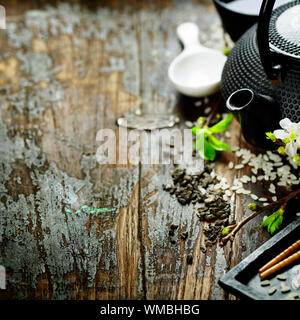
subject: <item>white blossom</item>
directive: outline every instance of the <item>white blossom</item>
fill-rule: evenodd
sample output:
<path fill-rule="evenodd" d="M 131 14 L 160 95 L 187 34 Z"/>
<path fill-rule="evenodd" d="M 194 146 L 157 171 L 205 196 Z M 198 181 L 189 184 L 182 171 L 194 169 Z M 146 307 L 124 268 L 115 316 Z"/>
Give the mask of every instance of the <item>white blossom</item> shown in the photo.
<path fill-rule="evenodd" d="M 282 129 L 274 130 L 274 134 L 276 138 L 282 140 L 286 140 L 283 142 L 286 142 L 285 147 L 285 151 L 288 156 L 293 157 L 297 154 L 297 151 L 300 146 L 300 122 L 298 123 L 293 123 L 290 119 L 286 118 L 283 118 L 279 123 Z"/>

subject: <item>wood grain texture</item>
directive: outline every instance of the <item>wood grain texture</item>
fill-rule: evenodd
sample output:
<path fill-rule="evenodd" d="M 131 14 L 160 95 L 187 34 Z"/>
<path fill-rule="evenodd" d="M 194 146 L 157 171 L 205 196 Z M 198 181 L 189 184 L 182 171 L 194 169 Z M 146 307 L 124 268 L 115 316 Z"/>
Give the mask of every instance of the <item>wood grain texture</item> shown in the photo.
<path fill-rule="evenodd" d="M 7 12 L 8 30 L 1 31 L 0 48 L 0 90 L 1 94 L 0 143 L 0 264 L 6 267 L 8 289 L 0 292 L 0 298 L 27 299 L 233 299 L 218 286 L 217 281 L 223 274 L 264 241 L 265 237 L 255 222 L 249 224 L 233 243 L 221 248 L 217 245 L 210 247 L 204 254 L 199 247 L 204 244 L 203 224 L 199 222 L 192 205 L 182 206 L 162 188 L 162 184 L 171 181 L 171 165 L 127 165 L 119 162 L 115 165 L 101 165 L 95 160 L 99 143 L 96 139 L 99 129 L 111 128 L 118 132 L 115 120 L 126 112 L 138 109 L 147 114 L 157 113 L 178 114 L 182 119 L 181 128 L 185 120 L 195 120 L 202 108 L 195 108 L 193 99 L 187 99 L 178 95 L 167 79 L 167 69 L 170 62 L 181 50 L 175 32 L 176 25 L 185 21 L 196 22 L 204 34 L 213 39 L 212 25 L 220 21 L 210 1 L 121 1 L 81 2 L 33 1 L 24 2 L 16 0 L 2 2 Z M 236 160 L 232 152 L 222 154 L 216 170 L 230 181 L 234 178 L 232 172 L 226 170 L 229 160 Z M 169 242 L 168 229 L 171 223 L 179 224 L 178 234 L 187 230 L 188 238 L 185 242 L 179 237 L 174 245 Z M 92 213 L 67 213 L 66 208 L 79 209 L 84 205 L 97 208 L 115 208 L 114 212 Z M 247 199 L 239 196 L 235 199 L 233 215 L 238 220 L 244 216 Z M 235 121 L 231 127 L 231 137 L 227 142 L 232 145 L 244 145 L 238 125 Z M 187 255 L 193 255 L 193 264 L 187 264 Z"/>

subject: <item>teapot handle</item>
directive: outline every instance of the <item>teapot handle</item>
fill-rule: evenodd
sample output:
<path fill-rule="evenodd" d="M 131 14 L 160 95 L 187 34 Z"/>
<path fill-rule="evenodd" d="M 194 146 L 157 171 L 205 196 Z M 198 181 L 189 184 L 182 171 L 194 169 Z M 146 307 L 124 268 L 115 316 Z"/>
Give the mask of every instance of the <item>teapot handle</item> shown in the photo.
<path fill-rule="evenodd" d="M 269 41 L 269 29 L 270 21 L 274 5 L 276 0 L 263 0 L 260 11 L 259 16 L 257 31 L 257 43 L 260 57 L 262 65 L 264 69 L 268 79 L 273 80 L 277 78 L 279 74 L 279 66 L 274 66 L 272 62 L 272 58 L 270 50 Z"/>

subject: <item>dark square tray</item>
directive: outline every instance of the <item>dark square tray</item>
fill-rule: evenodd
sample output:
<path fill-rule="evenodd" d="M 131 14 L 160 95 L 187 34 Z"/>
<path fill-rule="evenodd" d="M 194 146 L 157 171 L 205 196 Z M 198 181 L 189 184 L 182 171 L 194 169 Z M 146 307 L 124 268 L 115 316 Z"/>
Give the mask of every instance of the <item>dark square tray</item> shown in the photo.
<path fill-rule="evenodd" d="M 284 273 L 287 279 L 284 283 L 291 288 L 291 292 L 296 292 L 300 294 L 300 288 L 293 288 L 292 280 L 295 276 L 300 277 L 300 264 L 299 260 L 285 269 L 280 271 L 269 278 L 271 285 L 266 287 L 262 287 L 258 272 L 261 267 L 294 242 L 300 238 L 300 218 L 297 218 L 274 236 L 237 265 L 222 277 L 219 281 L 221 287 L 238 297 L 257 300 L 278 300 L 283 299 L 288 295 L 281 293 L 280 282 L 276 277 L 277 274 Z M 274 286 L 278 289 L 271 297 L 268 293 L 268 289 Z"/>

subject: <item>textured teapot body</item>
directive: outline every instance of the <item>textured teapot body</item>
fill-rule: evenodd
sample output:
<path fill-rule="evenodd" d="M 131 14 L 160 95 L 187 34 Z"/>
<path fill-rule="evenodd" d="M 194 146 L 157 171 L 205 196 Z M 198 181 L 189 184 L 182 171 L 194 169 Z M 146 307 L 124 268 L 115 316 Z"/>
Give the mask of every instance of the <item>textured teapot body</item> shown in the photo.
<path fill-rule="evenodd" d="M 288 64 L 284 65 L 284 72 L 276 82 L 268 79 L 262 64 L 257 44 L 256 32 L 257 24 L 251 28 L 241 37 L 232 50 L 224 67 L 221 82 L 221 93 L 226 101 L 231 94 L 237 90 L 244 88 L 248 88 L 258 94 L 269 96 L 275 100 L 279 106 L 281 119 L 286 117 L 295 122 L 300 122 L 300 67 L 296 60 L 290 67 Z M 269 115 L 271 118 L 274 116 L 271 110 Z M 261 113 L 265 116 L 265 111 Z M 262 104 L 261 108 L 265 107 Z"/>

